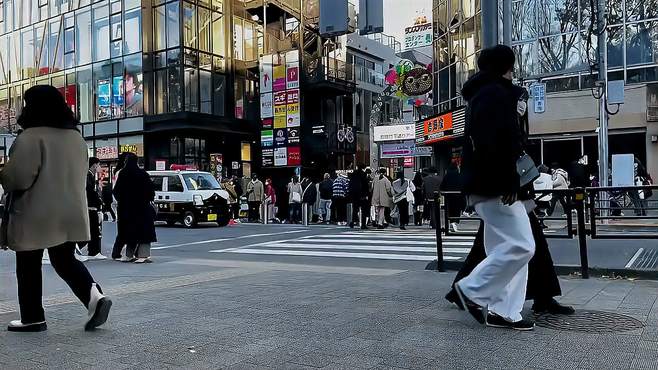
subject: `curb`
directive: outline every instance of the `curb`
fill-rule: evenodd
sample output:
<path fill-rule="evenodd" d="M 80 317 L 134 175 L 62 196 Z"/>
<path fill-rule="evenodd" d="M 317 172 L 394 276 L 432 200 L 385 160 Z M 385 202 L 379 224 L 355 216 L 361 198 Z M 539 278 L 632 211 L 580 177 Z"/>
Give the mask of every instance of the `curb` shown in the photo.
<path fill-rule="evenodd" d="M 632 278 L 648 280 L 658 280 L 658 271 L 622 269 L 611 268 L 591 267 L 589 271 L 591 277 L 600 278 L 612 278 L 616 277 L 627 278 Z M 555 269 L 558 275 L 567 276 L 572 276 L 576 275 L 580 276 L 581 270 L 580 266 L 564 265 L 556 265 Z M 458 271 L 463 266 L 463 262 L 451 261 L 444 261 L 444 270 L 449 271 Z M 433 271 L 437 271 L 437 261 L 435 260 L 428 263 L 424 270 Z"/>

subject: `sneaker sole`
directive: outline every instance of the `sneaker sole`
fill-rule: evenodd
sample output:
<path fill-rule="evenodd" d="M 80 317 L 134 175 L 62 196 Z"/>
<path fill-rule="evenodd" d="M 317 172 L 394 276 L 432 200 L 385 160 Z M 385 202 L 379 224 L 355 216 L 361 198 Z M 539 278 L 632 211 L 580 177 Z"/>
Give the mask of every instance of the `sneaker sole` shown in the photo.
<path fill-rule="evenodd" d="M 532 327 L 528 328 L 519 328 L 505 325 L 501 325 L 493 324 L 487 322 L 487 324 L 486 324 L 488 327 L 497 328 L 509 329 L 517 331 L 530 331 L 534 330 L 535 326 L 533 325 Z"/>
<path fill-rule="evenodd" d="M 112 302 L 109 298 L 105 297 L 99 300 L 94 314 L 90 320 L 85 324 L 85 331 L 91 331 L 98 327 L 102 325 L 106 322 L 109 315 L 110 309 L 112 305 Z"/>
<path fill-rule="evenodd" d="M 468 308 L 465 298 L 457 282 L 454 287 L 458 297 L 463 306 L 465 311 L 466 311 L 479 323 L 484 325 L 488 325 L 487 321 L 486 316 L 484 313 L 484 308 L 482 308 L 481 318 L 477 318 Z"/>
<path fill-rule="evenodd" d="M 47 330 L 47 324 L 45 323 L 40 323 L 42 324 L 37 324 L 18 327 L 16 327 L 8 326 L 7 330 L 10 332 L 42 332 Z"/>

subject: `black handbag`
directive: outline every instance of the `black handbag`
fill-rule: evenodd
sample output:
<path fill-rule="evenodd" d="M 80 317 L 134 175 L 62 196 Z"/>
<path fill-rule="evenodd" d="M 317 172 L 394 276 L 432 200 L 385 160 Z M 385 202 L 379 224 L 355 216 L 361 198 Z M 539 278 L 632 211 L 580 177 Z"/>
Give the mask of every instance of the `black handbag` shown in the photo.
<path fill-rule="evenodd" d="M 532 184 L 540 175 L 539 171 L 532 158 L 525 152 L 517 161 L 516 166 L 520 181 L 520 188 L 523 188 L 530 184 Z"/>

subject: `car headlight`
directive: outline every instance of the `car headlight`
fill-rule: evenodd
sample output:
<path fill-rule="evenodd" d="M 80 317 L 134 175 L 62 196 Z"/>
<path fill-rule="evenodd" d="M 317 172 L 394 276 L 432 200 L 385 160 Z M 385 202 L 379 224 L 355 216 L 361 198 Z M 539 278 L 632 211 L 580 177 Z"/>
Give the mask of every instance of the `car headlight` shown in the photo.
<path fill-rule="evenodd" d="M 195 206 L 202 206 L 204 205 L 203 198 L 201 195 L 194 195 L 193 198 L 193 202 Z"/>

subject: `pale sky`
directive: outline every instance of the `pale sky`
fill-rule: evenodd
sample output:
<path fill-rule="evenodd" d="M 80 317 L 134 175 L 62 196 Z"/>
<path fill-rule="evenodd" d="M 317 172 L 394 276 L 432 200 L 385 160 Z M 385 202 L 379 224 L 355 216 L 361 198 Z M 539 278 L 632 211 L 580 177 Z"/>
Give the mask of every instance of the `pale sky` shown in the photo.
<path fill-rule="evenodd" d="M 432 0 L 384 0 L 384 33 L 395 37 L 400 43 L 404 44 L 404 28 L 412 25 L 416 17 L 424 14 L 431 23 L 432 15 Z M 358 0 L 353 0 L 356 5 L 358 12 Z"/>

